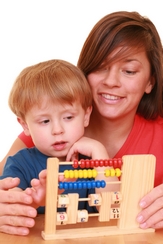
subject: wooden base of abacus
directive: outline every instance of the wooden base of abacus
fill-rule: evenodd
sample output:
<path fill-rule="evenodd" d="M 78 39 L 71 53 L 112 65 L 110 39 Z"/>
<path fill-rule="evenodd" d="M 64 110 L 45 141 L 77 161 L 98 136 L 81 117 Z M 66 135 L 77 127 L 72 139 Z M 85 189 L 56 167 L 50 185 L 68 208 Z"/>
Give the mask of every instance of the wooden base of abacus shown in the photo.
<path fill-rule="evenodd" d="M 152 189 L 154 185 L 155 168 L 156 158 L 152 155 L 127 155 L 122 157 L 122 161 L 123 161 L 120 191 L 122 195 L 122 201 L 120 207 L 121 217 L 116 221 L 102 222 L 100 223 L 96 220 L 98 226 L 93 226 L 89 227 L 89 219 L 87 223 L 80 224 L 75 224 L 74 216 L 72 211 L 70 210 L 74 210 L 73 201 L 71 201 L 72 206 L 68 210 L 69 214 L 68 215 L 70 219 L 70 223 L 74 223 L 70 225 L 68 224 L 63 226 L 63 230 L 61 225 L 57 228 L 56 222 L 57 220 L 57 215 L 56 211 L 57 207 L 58 180 L 59 160 L 56 158 L 49 158 L 47 164 L 47 183 L 46 202 L 45 223 L 45 227 L 43 232 L 42 230 L 42 235 L 43 239 L 48 240 L 64 239 L 93 237 L 115 235 L 125 234 L 142 233 L 154 232 L 155 230 L 150 228 L 148 229 L 140 229 L 138 224 L 136 221 L 136 216 L 141 210 L 138 204 L 141 198 L 146 194 Z M 109 210 L 109 205 L 105 210 L 106 214 Z M 115 223 L 112 226 L 111 223 L 113 222 Z"/>

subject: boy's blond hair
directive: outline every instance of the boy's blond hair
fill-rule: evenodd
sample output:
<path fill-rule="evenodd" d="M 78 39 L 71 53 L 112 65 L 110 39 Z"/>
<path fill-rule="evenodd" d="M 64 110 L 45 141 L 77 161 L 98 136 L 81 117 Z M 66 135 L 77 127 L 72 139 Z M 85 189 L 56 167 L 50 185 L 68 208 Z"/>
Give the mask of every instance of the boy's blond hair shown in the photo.
<path fill-rule="evenodd" d="M 51 60 L 42 62 L 26 68 L 20 73 L 12 87 L 9 97 L 9 105 L 12 111 L 19 117 L 25 120 L 25 116 L 29 109 L 35 105 L 39 106 L 42 102 L 42 98 L 46 95 L 49 99 L 50 103 L 51 102 L 71 103 L 75 101 L 79 101 L 84 110 L 92 105 L 92 93 L 89 85 L 83 73 L 74 65 L 68 62 L 61 60 Z"/>

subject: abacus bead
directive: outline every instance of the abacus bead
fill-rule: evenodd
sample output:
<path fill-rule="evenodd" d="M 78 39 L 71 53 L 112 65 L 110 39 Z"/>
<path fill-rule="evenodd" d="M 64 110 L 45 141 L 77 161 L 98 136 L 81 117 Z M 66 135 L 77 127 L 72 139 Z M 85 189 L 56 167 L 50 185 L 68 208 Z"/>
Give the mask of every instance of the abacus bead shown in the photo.
<path fill-rule="evenodd" d="M 113 165 L 113 160 L 111 159 L 109 159 L 109 166 L 112 167 Z"/>
<path fill-rule="evenodd" d="M 75 159 L 73 162 L 72 168 L 73 167 L 74 168 L 78 168 L 78 160 Z"/>
<path fill-rule="evenodd" d="M 104 166 L 107 167 L 108 165 L 108 160 L 104 160 Z"/>
<path fill-rule="evenodd" d="M 69 178 L 72 178 L 70 179 L 74 178 L 74 171 L 73 170 L 69 170 Z"/>
<path fill-rule="evenodd" d="M 64 171 L 64 176 L 65 178 L 69 178 L 69 171 L 67 170 Z"/>
<path fill-rule="evenodd" d="M 87 188 L 90 189 L 91 189 L 91 182 L 89 181 L 87 181 Z"/>
<path fill-rule="evenodd" d="M 89 169 L 88 170 L 87 174 L 88 172 L 88 178 L 92 178 L 92 174 L 93 176 L 92 171 L 93 170 Z"/>
<path fill-rule="evenodd" d="M 78 189 L 82 189 L 83 188 L 82 183 L 83 182 L 79 181 L 77 183 L 77 187 Z"/>
<path fill-rule="evenodd" d="M 63 186 L 63 182 L 59 182 L 59 189 L 64 189 Z"/>
<path fill-rule="evenodd" d="M 87 189 L 87 182 L 85 181 L 83 181 L 82 184 L 83 189 Z"/>
<path fill-rule="evenodd" d="M 114 168 L 118 167 L 117 159 L 114 159 Z"/>
<path fill-rule="evenodd" d="M 78 187 L 77 182 L 73 182 L 73 189 L 78 189 Z"/>
<path fill-rule="evenodd" d="M 69 184 L 68 189 L 73 189 L 73 182 L 69 182 L 68 186 Z"/>
<path fill-rule="evenodd" d="M 101 185 L 99 180 L 97 181 L 96 182 L 96 187 L 99 188 L 100 188 Z"/>
<path fill-rule="evenodd" d="M 118 167 L 121 168 L 122 164 L 122 159 L 120 158 L 118 158 Z"/>
<path fill-rule="evenodd" d="M 104 172 L 106 173 L 104 173 L 106 177 L 109 177 L 110 175 L 110 169 L 106 169 Z"/>
<path fill-rule="evenodd" d="M 106 184 L 106 183 L 103 179 L 101 182 L 101 187 L 104 188 L 105 188 Z"/>
<path fill-rule="evenodd" d="M 90 168 L 94 168 L 94 160 L 90 160 Z"/>
<path fill-rule="evenodd" d="M 78 176 L 78 170 L 74 170 L 74 178 L 76 178 L 77 180 Z"/>
<path fill-rule="evenodd" d="M 104 166 L 104 160 L 100 159 L 102 160 L 99 160 L 99 166 L 102 167 Z"/>
<path fill-rule="evenodd" d="M 83 178 L 83 172 L 84 171 L 80 170 L 79 170 L 78 174 L 79 172 L 78 176 L 79 178 Z"/>
<path fill-rule="evenodd" d="M 115 170 L 114 169 L 110 169 L 110 175 L 111 177 L 115 176 Z"/>
<path fill-rule="evenodd" d="M 89 160 L 85 160 L 85 168 L 90 168 L 90 161 Z"/>
<path fill-rule="evenodd" d="M 116 168 L 115 171 L 115 175 L 118 177 L 122 176 L 121 175 L 121 170 L 118 168 Z"/>
<path fill-rule="evenodd" d="M 63 182 L 63 185 L 64 189 L 68 189 L 68 182 Z"/>
<path fill-rule="evenodd" d="M 87 178 L 87 170 L 85 168 L 83 171 L 83 178 Z"/>
<path fill-rule="evenodd" d="M 80 168 L 85 168 L 85 160 L 81 159 L 80 162 Z"/>
<path fill-rule="evenodd" d="M 96 160 L 94 162 L 94 167 L 98 167 L 99 166 L 99 162 L 100 161 Z"/>
<path fill-rule="evenodd" d="M 96 182 L 95 181 L 91 181 L 91 188 L 94 188 L 92 189 L 96 188 Z"/>
<path fill-rule="evenodd" d="M 92 172 L 93 179 L 94 178 L 98 177 L 97 176 L 97 170 L 93 169 Z"/>

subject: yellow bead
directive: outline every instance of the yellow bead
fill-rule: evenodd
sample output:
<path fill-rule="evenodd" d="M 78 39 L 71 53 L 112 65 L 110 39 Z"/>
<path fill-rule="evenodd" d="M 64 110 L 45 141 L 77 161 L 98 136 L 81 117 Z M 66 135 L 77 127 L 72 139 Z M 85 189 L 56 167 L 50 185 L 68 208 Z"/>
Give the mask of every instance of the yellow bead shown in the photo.
<path fill-rule="evenodd" d="M 83 178 L 87 178 L 87 170 L 85 168 L 83 171 Z"/>
<path fill-rule="evenodd" d="M 83 178 L 83 171 L 81 170 L 79 170 L 79 178 Z"/>
<path fill-rule="evenodd" d="M 118 177 L 122 176 L 121 175 L 121 170 L 118 168 L 116 168 L 115 171 L 115 175 Z"/>
<path fill-rule="evenodd" d="M 77 180 L 78 176 L 78 170 L 74 170 L 74 178 L 76 178 Z"/>
<path fill-rule="evenodd" d="M 92 172 L 93 179 L 94 178 L 96 178 L 97 174 L 97 170 L 93 169 Z"/>
<path fill-rule="evenodd" d="M 115 176 L 115 170 L 114 169 L 110 169 L 110 175 L 111 177 Z"/>
<path fill-rule="evenodd" d="M 64 176 L 65 178 L 69 178 L 69 171 L 67 170 L 64 171 Z"/>
<path fill-rule="evenodd" d="M 92 175 L 92 170 L 90 169 L 88 169 L 88 178 L 92 178 L 93 176 L 92 177 L 93 173 Z"/>
<path fill-rule="evenodd" d="M 69 178 L 72 178 L 70 179 L 74 178 L 74 171 L 73 170 L 69 170 Z"/>
<path fill-rule="evenodd" d="M 106 169 L 105 172 L 105 176 L 108 177 L 110 176 L 110 169 Z"/>

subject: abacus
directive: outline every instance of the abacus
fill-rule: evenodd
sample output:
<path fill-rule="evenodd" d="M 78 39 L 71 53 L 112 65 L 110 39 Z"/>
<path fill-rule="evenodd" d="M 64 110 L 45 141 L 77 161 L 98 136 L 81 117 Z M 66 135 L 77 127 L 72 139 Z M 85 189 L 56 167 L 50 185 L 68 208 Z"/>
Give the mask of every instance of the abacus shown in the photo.
<path fill-rule="evenodd" d="M 140 199 L 152 189 L 154 185 L 155 166 L 156 160 L 154 155 L 142 155 L 126 155 L 119 159 L 97 160 L 83 160 L 71 162 L 61 162 L 56 158 L 48 158 L 47 163 L 47 180 L 46 199 L 45 222 L 44 231 L 42 231 L 42 235 L 43 239 L 48 240 L 64 239 L 101 236 L 137 233 L 154 232 L 155 230 L 151 228 L 147 229 L 140 229 L 135 217 L 140 211 L 139 203 Z M 63 174 L 65 178 L 96 178 L 98 173 L 103 173 L 104 179 L 108 177 L 117 176 L 118 180 L 114 182 L 112 180 L 109 184 L 119 184 L 120 188 L 118 192 L 110 191 L 105 191 L 105 187 L 109 182 L 96 180 L 68 182 L 62 182 L 58 183 L 58 175 Z M 98 194 L 91 194 L 86 198 L 80 199 L 78 193 L 73 193 L 65 195 L 58 195 L 58 187 L 61 189 L 76 189 L 84 187 L 91 188 L 102 188 L 102 191 Z M 98 213 L 88 213 L 86 209 L 78 210 L 78 201 L 88 201 L 90 205 L 98 207 Z M 66 170 L 64 173 L 59 173 L 59 165 L 63 164 L 71 164 L 75 170 Z M 95 218 L 96 226 L 91 227 L 88 225 L 90 217 Z M 66 208 L 66 212 L 57 213 L 57 207 L 64 205 Z M 103 172 L 98 172 L 98 167 L 106 167 Z M 82 169 L 77 170 L 78 166 Z"/>

